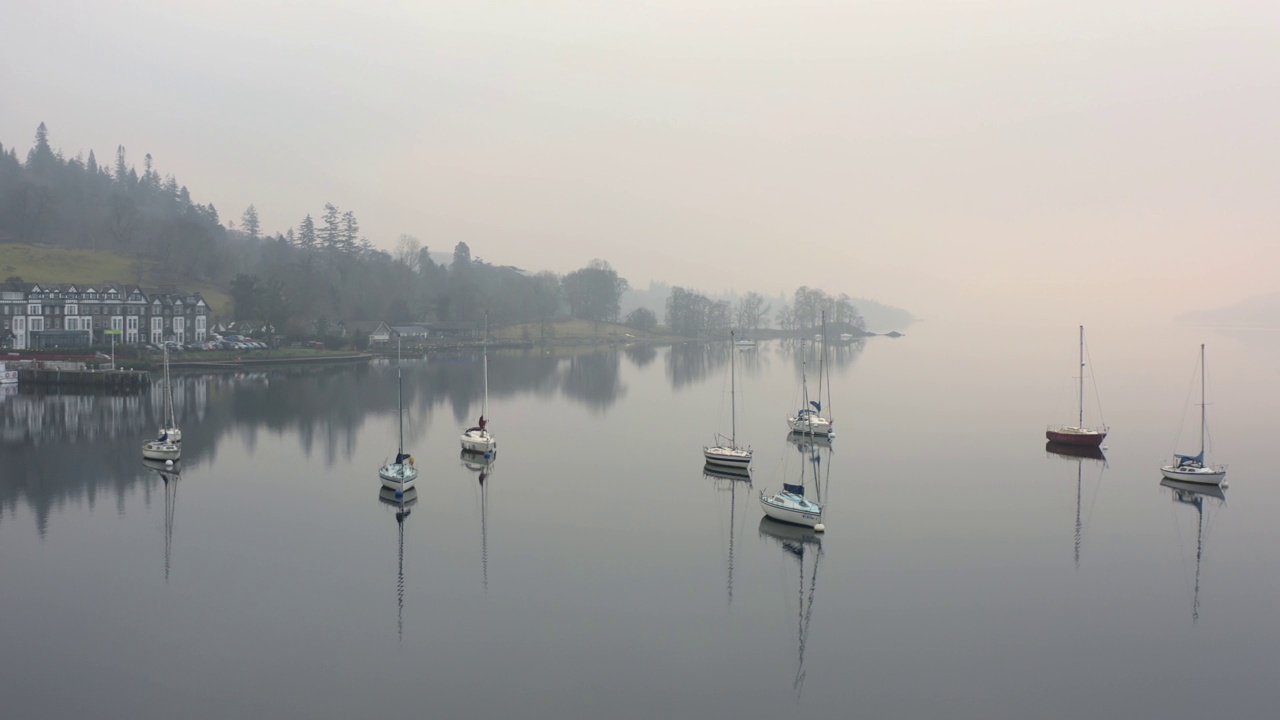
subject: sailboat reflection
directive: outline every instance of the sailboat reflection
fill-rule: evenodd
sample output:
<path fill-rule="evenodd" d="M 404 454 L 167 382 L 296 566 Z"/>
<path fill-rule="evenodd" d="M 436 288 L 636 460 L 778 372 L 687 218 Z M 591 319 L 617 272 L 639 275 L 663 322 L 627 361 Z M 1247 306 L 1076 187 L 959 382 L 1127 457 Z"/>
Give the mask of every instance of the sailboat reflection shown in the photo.
<path fill-rule="evenodd" d="M 1074 555 L 1075 567 L 1079 569 L 1083 530 L 1082 507 L 1082 472 L 1084 461 L 1089 460 L 1101 461 L 1101 466 L 1098 471 L 1098 481 L 1106 467 L 1106 459 L 1102 450 L 1096 446 L 1076 445 L 1051 442 L 1046 443 L 1045 449 L 1047 453 L 1065 458 L 1072 457 L 1076 458 L 1077 470 L 1077 487 L 1074 544 Z"/>
<path fill-rule="evenodd" d="M 810 630 L 815 597 L 817 576 L 823 552 L 821 535 L 811 528 L 778 521 L 764 516 L 760 521 L 758 531 L 760 536 L 767 538 L 778 544 L 787 555 L 795 559 L 799 568 L 798 601 L 798 659 L 796 676 L 793 684 L 798 700 L 801 694 L 805 677 L 804 660 L 808 635 Z"/>
<path fill-rule="evenodd" d="M 735 540 L 735 535 L 737 526 L 736 513 L 736 490 L 741 483 L 750 488 L 751 482 L 751 476 L 748 468 L 737 468 L 725 467 L 709 464 L 705 464 L 703 468 L 703 475 L 716 481 L 715 486 L 718 491 L 728 489 L 730 496 L 729 533 L 727 563 L 727 590 L 728 604 L 732 605 Z"/>
<path fill-rule="evenodd" d="M 412 509 L 418 500 L 418 491 L 416 487 L 411 487 L 398 494 L 397 490 L 383 486 L 379 492 L 379 499 L 382 504 L 394 510 L 398 533 L 397 607 L 397 632 L 399 640 L 403 641 L 403 616 L 405 589 L 404 564 L 404 524 Z"/>
<path fill-rule="evenodd" d="M 477 481 L 479 494 L 481 526 L 481 544 L 482 578 L 483 587 L 486 594 L 488 588 L 487 565 L 487 530 L 488 480 L 492 474 L 494 465 L 496 461 L 496 453 L 479 454 L 465 450 L 461 452 L 460 459 L 463 466 L 470 471 L 478 473 Z"/>
<path fill-rule="evenodd" d="M 180 462 L 169 461 L 168 466 L 165 460 L 144 459 L 143 463 L 145 467 L 159 475 L 164 485 L 165 493 L 165 543 L 164 562 L 165 580 L 168 581 L 170 573 L 174 523 L 176 508 L 176 492 L 181 469 Z"/>
<path fill-rule="evenodd" d="M 1197 522 L 1196 568 L 1194 578 L 1192 605 L 1192 623 L 1198 622 L 1200 580 L 1204 543 L 1208 531 L 1205 508 L 1206 501 L 1210 501 L 1210 508 L 1222 508 L 1225 504 L 1225 490 L 1221 486 L 1199 483 L 1190 483 L 1165 479 L 1160 484 L 1172 491 L 1173 501 L 1177 504 L 1190 505 L 1196 509 Z"/>

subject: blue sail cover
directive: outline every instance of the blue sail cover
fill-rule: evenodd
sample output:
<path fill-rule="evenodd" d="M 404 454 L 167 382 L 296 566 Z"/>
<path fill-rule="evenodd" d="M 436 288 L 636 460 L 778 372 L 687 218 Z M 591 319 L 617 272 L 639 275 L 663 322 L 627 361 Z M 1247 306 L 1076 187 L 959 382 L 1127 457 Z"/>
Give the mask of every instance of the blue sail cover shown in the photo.
<path fill-rule="evenodd" d="M 783 483 L 783 488 L 785 492 L 796 494 L 794 495 L 804 496 L 804 487 L 801 485 L 795 485 Z"/>
<path fill-rule="evenodd" d="M 812 405 L 817 412 L 821 413 L 821 403 L 818 401 L 810 401 L 810 405 Z"/>
<path fill-rule="evenodd" d="M 1178 467 L 1189 465 L 1198 465 L 1203 466 L 1204 458 L 1204 453 L 1202 452 L 1195 456 L 1176 455 Z"/>

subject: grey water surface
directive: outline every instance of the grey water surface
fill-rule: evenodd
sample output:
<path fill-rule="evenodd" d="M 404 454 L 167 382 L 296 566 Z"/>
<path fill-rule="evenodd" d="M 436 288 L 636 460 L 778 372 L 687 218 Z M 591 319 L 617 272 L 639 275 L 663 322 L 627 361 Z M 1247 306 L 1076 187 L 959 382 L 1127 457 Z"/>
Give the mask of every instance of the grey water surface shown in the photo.
<path fill-rule="evenodd" d="M 1274 621 L 1280 589 L 1280 492 L 1273 449 L 1280 432 L 1280 333 L 1169 327 L 1090 326 L 1086 422 L 1102 417 L 1112 427 L 1103 459 L 1048 452 L 1043 429 L 1076 417 L 1076 327 L 921 324 L 903 336 L 831 345 L 822 393 L 838 433 L 830 447 L 790 443 L 783 421 L 800 403 L 801 346 L 777 340 L 737 353 L 737 437 L 756 451 L 750 482 L 704 475 L 700 448 L 730 430 L 729 348 L 722 344 L 490 353 L 490 420 L 500 448 L 492 465 L 461 461 L 457 435 L 480 414 L 480 356 L 440 355 L 403 361 L 406 443 L 421 472 L 411 507 L 380 494 L 376 470 L 396 449 L 396 372 L 392 360 L 365 366 L 177 376 L 176 395 L 185 455 L 177 474 L 144 467 L 138 447 L 157 427 L 161 395 L 108 396 L 23 388 L 0 398 L 0 715 L 13 718 L 686 717 L 1246 717 L 1280 706 L 1280 625 Z M 1230 464 L 1224 497 L 1162 486 L 1158 467 L 1175 450 L 1195 450 L 1198 409 L 1191 406 L 1199 342 L 1208 343 L 1211 458 Z M 802 478 L 828 503 L 824 535 L 763 521 L 757 495 Z M 819 374 L 812 356 L 805 369 L 815 396 Z"/>

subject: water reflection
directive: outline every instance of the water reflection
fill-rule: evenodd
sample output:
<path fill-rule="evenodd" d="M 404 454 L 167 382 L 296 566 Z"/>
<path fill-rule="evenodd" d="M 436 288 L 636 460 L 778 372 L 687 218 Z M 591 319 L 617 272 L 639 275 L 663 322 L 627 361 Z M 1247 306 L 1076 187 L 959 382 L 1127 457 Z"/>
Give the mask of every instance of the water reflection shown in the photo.
<path fill-rule="evenodd" d="M 729 495 L 727 566 L 727 602 L 730 606 L 733 600 L 735 535 L 737 530 L 738 519 L 736 494 L 739 485 L 743 485 L 747 488 L 751 488 L 751 476 L 748 468 L 724 468 L 708 464 L 703 466 L 703 476 L 714 481 L 714 488 L 721 493 L 727 491 Z"/>
<path fill-rule="evenodd" d="M 404 541 L 405 521 L 418 501 L 418 491 L 416 487 L 412 487 L 401 493 L 398 498 L 396 491 L 390 488 L 382 487 L 379 491 L 379 500 L 382 505 L 392 510 L 397 524 L 398 543 L 397 541 L 398 556 L 396 590 L 397 608 L 397 635 L 399 641 L 403 642 L 403 615 L 405 595 L 404 554 Z"/>
<path fill-rule="evenodd" d="M 781 547 L 785 555 L 796 561 L 798 580 L 797 630 L 797 667 L 793 686 L 798 701 L 802 693 L 805 674 L 804 663 L 807 640 L 811 626 L 819 568 L 823 553 L 821 536 L 810 528 L 780 522 L 764 516 L 760 521 L 758 531 L 759 537 L 766 538 Z"/>
<path fill-rule="evenodd" d="M 715 343 L 687 342 L 671 346 L 666 368 L 666 372 L 672 388 L 677 389 L 704 381 L 711 373 L 728 364 L 730 345 L 726 342 Z"/>
<path fill-rule="evenodd" d="M 181 465 L 180 461 L 168 465 L 163 461 L 144 459 L 143 464 L 146 468 L 160 477 L 163 484 L 165 493 L 164 546 L 164 573 L 167 584 L 170 574 L 174 524 L 176 509 L 176 496 Z"/>
<path fill-rule="evenodd" d="M 1077 466 L 1074 547 L 1074 560 L 1076 569 L 1079 569 L 1084 525 L 1082 514 L 1082 471 L 1085 460 L 1093 461 L 1098 465 L 1095 490 L 1090 513 L 1096 500 L 1101 478 L 1106 466 L 1106 459 L 1102 450 L 1095 446 L 1081 446 L 1051 442 L 1046 442 L 1045 451 L 1051 456 L 1067 459 L 1074 458 Z"/>
<path fill-rule="evenodd" d="M 1214 514 L 1225 505 L 1225 490 L 1219 486 L 1181 482 L 1167 479 L 1163 479 L 1160 484 L 1171 491 L 1175 505 L 1192 506 L 1196 512 L 1196 534 L 1195 567 L 1192 594 L 1192 616 L 1193 624 L 1198 621 L 1200 604 L 1199 599 L 1202 560 L 1205 542 L 1211 528 L 1213 518 L 1205 515 Z M 1178 532 L 1179 542 L 1184 533 Z"/>
<path fill-rule="evenodd" d="M 461 464 L 469 471 L 476 473 L 476 486 L 480 512 L 481 544 L 482 585 L 486 595 L 488 587 L 488 577 L 487 525 L 489 480 L 493 471 L 493 467 L 496 462 L 496 456 L 492 455 L 487 457 L 483 454 L 472 453 L 464 450 L 460 455 Z"/>

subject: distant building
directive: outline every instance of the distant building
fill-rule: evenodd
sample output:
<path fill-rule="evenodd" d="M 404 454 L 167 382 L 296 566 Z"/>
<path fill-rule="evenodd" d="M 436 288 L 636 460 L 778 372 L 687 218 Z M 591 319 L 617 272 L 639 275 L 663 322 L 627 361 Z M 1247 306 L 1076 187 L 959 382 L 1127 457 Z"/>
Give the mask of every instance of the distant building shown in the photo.
<path fill-rule="evenodd" d="M 107 329 L 121 331 L 115 341 L 126 344 L 203 341 L 206 337 L 209 320 L 209 307 L 199 293 L 179 293 L 174 288 L 152 289 L 112 282 L 89 284 L 0 282 L 0 337 L 7 331 L 12 335 L 11 349 L 37 349 L 49 347 L 83 347 L 108 343 Z"/>

